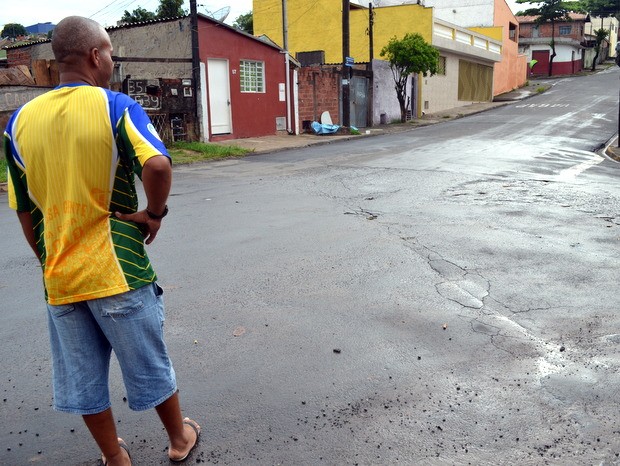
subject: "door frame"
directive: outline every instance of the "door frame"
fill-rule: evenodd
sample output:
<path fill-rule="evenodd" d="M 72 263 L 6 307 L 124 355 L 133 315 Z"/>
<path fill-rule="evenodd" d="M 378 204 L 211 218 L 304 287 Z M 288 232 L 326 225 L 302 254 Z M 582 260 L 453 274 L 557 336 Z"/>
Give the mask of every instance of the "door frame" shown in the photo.
<path fill-rule="evenodd" d="M 208 112 L 209 118 L 209 128 L 211 136 L 215 136 L 229 134 L 233 134 L 232 108 L 231 95 L 230 64 L 229 60 L 225 58 L 207 58 L 207 79 L 209 90 L 208 94 L 209 98 Z M 213 124 L 214 120 L 213 115 L 213 111 L 219 109 L 214 109 L 211 97 L 219 91 L 211 88 L 211 77 L 215 77 L 209 65 L 214 62 L 224 63 L 226 70 L 226 77 L 225 81 L 227 94 L 228 110 L 227 112 L 228 116 L 228 132 L 222 132 L 214 133 L 213 128 Z"/>

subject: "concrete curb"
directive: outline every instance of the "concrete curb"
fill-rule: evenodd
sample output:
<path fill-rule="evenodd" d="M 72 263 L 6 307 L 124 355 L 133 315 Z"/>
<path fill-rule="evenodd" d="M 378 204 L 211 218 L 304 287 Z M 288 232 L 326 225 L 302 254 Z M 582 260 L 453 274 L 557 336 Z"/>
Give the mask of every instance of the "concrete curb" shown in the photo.
<path fill-rule="evenodd" d="M 619 137 L 617 133 L 606 143 L 602 153 L 615 162 L 620 163 L 620 147 L 618 147 Z"/>
<path fill-rule="evenodd" d="M 548 79 L 532 79 L 527 86 L 496 96 L 494 101 L 488 102 L 473 103 L 467 106 L 454 108 L 421 117 L 408 123 L 398 123 L 389 125 L 377 126 L 369 128 L 371 134 L 351 135 L 303 135 L 267 136 L 258 138 L 234 139 L 213 143 L 221 145 L 234 145 L 251 151 L 246 156 L 271 154 L 284 151 L 323 145 L 366 137 L 400 133 L 414 130 L 421 127 L 438 124 L 476 114 L 531 98 L 544 92 L 553 86 Z M 271 147 L 262 149 L 257 147 L 262 142 Z M 292 138 L 313 138 L 302 142 Z M 545 90 L 541 92 L 537 90 L 541 87 Z"/>
<path fill-rule="evenodd" d="M 439 124 L 477 114 L 485 112 L 492 109 L 508 105 L 523 99 L 517 100 L 510 100 L 495 102 L 490 102 L 482 107 L 468 110 L 467 107 L 452 109 L 448 112 L 460 111 L 454 115 L 446 112 L 444 116 L 426 116 L 408 123 L 402 123 L 371 128 L 369 134 L 333 136 L 308 135 L 317 139 L 310 140 L 302 144 L 296 144 L 288 145 L 284 144 L 280 147 L 251 151 L 245 156 L 263 155 L 285 151 L 325 145 L 335 143 L 371 137 L 402 133 L 433 125 Z M 239 140 L 230 140 L 218 144 L 236 145 L 235 143 L 243 143 Z M 300 136 L 289 136 L 292 138 Z"/>

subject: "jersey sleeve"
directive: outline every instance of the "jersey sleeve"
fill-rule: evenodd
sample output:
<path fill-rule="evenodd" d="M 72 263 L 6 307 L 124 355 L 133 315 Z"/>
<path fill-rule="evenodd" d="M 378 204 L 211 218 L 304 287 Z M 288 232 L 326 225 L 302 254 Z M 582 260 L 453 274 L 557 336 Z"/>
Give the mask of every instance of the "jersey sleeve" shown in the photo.
<path fill-rule="evenodd" d="M 31 210 L 32 206 L 28 193 L 25 170 L 12 136 L 13 129 L 18 113 L 19 112 L 15 112 L 10 119 L 3 137 L 4 147 L 4 151 L 7 163 L 7 184 L 9 207 L 20 212 L 26 212 Z"/>
<path fill-rule="evenodd" d="M 145 111 L 139 104 L 129 97 L 123 94 L 116 94 L 112 103 L 112 112 L 116 117 L 116 134 L 119 156 L 124 158 L 133 167 L 135 172 L 140 176 L 142 167 L 151 157 L 162 155 L 170 158 L 165 146 Z"/>

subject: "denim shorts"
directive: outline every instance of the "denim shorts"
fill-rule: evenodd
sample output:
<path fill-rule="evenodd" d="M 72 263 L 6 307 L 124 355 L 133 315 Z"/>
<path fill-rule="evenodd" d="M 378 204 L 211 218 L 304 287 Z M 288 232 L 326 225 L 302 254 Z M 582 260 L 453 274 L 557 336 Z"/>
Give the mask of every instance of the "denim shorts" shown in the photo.
<path fill-rule="evenodd" d="M 164 310 L 162 295 L 163 291 L 157 284 L 153 283 L 143 287 L 113 296 L 64 305 L 48 306 L 48 317 L 52 356 L 54 408 L 59 411 L 83 415 L 100 413 L 111 406 L 109 394 L 108 381 L 111 352 L 114 351 L 122 372 L 129 407 L 136 411 L 150 409 L 162 403 L 177 391 L 175 375 L 163 338 Z"/>

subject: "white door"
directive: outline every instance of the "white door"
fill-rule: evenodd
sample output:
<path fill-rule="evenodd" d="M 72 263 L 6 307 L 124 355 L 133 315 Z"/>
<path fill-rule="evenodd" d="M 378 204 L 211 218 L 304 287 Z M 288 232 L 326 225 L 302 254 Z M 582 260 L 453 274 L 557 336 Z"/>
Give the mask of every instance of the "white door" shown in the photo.
<path fill-rule="evenodd" d="M 230 99 L 230 86 L 228 61 L 219 59 L 208 59 L 208 76 L 209 98 L 209 109 L 211 128 L 211 134 L 227 134 L 232 132 L 231 106 Z"/>

